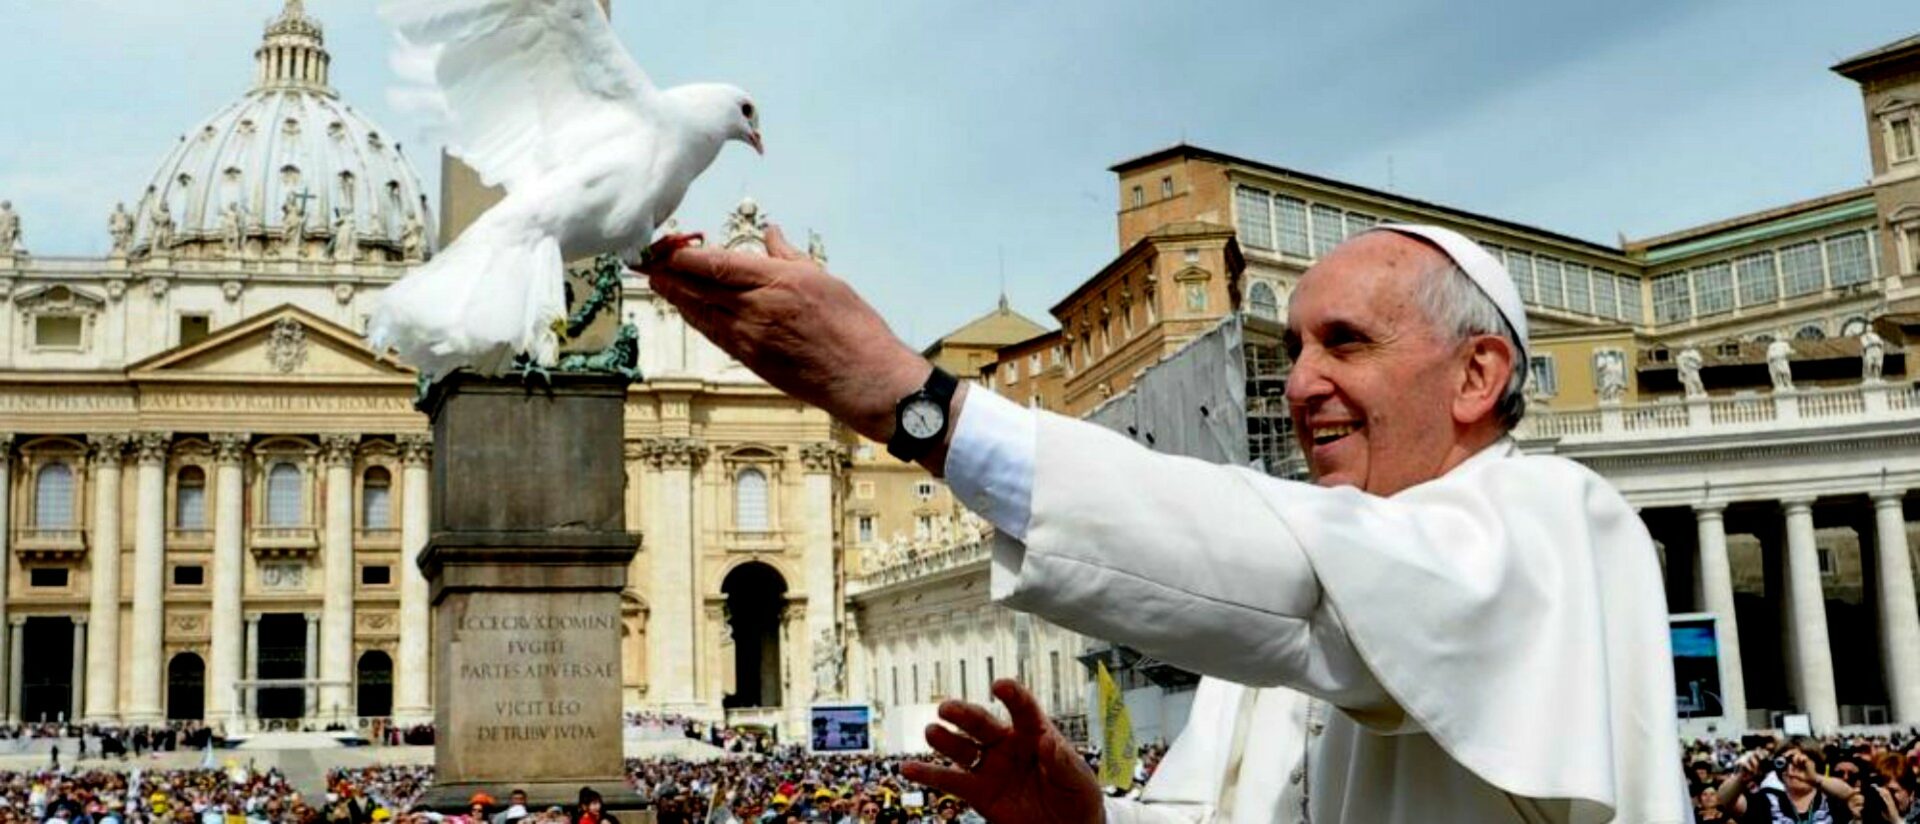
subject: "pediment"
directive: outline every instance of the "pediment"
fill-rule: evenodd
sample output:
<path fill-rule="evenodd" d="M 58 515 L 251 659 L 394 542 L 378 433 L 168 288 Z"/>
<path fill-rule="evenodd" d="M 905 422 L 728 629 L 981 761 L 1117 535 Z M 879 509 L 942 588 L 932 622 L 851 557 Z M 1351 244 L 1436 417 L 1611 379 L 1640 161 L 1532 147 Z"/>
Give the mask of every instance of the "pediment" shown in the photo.
<path fill-rule="evenodd" d="M 1873 114 L 1877 116 L 1884 115 L 1903 109 L 1915 106 L 1917 101 L 1903 96 L 1891 96 L 1874 108 Z"/>
<path fill-rule="evenodd" d="M 285 304 L 223 329 L 201 341 L 162 352 L 130 367 L 128 376 L 137 381 L 230 380 L 297 382 L 402 383 L 413 381 L 415 372 L 379 355 L 369 348 L 358 334 L 296 306 Z"/>

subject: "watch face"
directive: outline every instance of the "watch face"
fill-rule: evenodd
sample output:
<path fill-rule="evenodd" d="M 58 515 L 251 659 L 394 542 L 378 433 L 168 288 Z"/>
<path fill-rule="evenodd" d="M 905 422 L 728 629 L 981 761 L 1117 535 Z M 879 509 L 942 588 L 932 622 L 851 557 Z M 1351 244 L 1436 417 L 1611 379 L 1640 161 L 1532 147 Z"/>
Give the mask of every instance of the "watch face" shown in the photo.
<path fill-rule="evenodd" d="M 945 411 L 931 399 L 921 398 L 908 403 L 902 411 L 900 423 L 907 434 L 917 440 L 930 439 L 940 432 L 945 422 Z"/>

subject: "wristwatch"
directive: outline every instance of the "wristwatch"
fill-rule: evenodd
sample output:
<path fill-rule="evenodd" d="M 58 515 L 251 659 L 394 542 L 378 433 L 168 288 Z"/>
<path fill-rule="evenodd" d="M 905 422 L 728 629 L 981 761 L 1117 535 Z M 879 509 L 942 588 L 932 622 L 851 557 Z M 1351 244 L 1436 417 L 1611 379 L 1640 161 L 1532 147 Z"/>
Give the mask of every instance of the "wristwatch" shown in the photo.
<path fill-rule="evenodd" d="M 949 406 L 958 387 L 957 377 L 935 366 L 921 388 L 903 397 L 896 405 L 895 429 L 887 444 L 888 452 L 897 459 L 907 462 L 914 462 L 943 440 L 949 425 Z"/>

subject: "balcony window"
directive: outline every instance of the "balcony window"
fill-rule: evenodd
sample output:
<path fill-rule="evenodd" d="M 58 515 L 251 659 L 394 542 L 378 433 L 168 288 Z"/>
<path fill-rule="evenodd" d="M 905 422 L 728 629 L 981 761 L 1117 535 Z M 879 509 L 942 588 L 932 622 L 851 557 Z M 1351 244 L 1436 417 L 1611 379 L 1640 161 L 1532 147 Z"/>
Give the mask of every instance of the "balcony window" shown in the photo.
<path fill-rule="evenodd" d="M 1621 318 L 1617 302 L 1618 282 L 1613 275 L 1601 270 L 1596 269 L 1591 271 L 1592 301 L 1592 314 L 1599 317 L 1610 318 Z"/>
<path fill-rule="evenodd" d="M 1696 314 L 1702 316 L 1730 311 L 1733 306 L 1733 278 L 1730 264 L 1722 262 L 1708 265 L 1693 271 Z"/>
<path fill-rule="evenodd" d="M 1274 249 L 1272 226 L 1271 202 L 1269 194 L 1263 190 L 1242 186 L 1235 190 L 1235 205 L 1239 240 L 1244 246 L 1261 249 Z"/>
<path fill-rule="evenodd" d="M 1534 287 L 1534 269 L 1532 256 L 1524 251 L 1509 249 L 1506 253 L 1506 267 L 1524 303 L 1535 303 L 1537 299 Z"/>
<path fill-rule="evenodd" d="M 203 469 L 196 466 L 189 466 L 181 469 L 176 477 L 175 526 L 181 529 L 206 529 L 206 477 Z"/>
<path fill-rule="evenodd" d="M 362 494 L 362 526 L 368 529 L 386 529 L 391 527 L 391 474 L 386 468 L 375 466 L 368 469 L 363 477 Z"/>
<path fill-rule="evenodd" d="M 50 463 L 40 469 L 36 477 L 34 526 L 44 528 L 70 527 L 76 524 L 74 478 L 71 468 L 66 463 Z"/>
<path fill-rule="evenodd" d="M 1277 223 L 1277 241 L 1280 252 L 1300 257 L 1308 257 L 1310 253 L 1307 204 L 1303 200 L 1285 196 L 1275 196 L 1274 207 Z"/>
<path fill-rule="evenodd" d="M 304 484 L 301 471 L 293 463 L 282 461 L 272 465 L 268 473 L 266 484 L 267 510 L 266 526 L 301 526 L 303 515 L 302 497 Z"/>
<path fill-rule="evenodd" d="M 1688 274 L 1683 271 L 1657 276 L 1653 281 L 1654 320 L 1658 323 L 1671 323 L 1690 319 L 1693 315 Z"/>
<path fill-rule="evenodd" d="M 1787 297 L 1795 297 L 1815 293 L 1824 288 L 1823 260 L 1820 246 L 1817 240 L 1780 248 L 1779 262 L 1784 282 L 1784 292 Z"/>
<path fill-rule="evenodd" d="M 1529 372 L 1537 392 L 1541 395 L 1547 397 L 1557 396 L 1557 374 L 1554 358 L 1550 355 L 1537 355 L 1529 358 Z"/>
<path fill-rule="evenodd" d="M 1279 320 L 1279 310 L 1276 296 L 1271 286 L 1264 282 L 1255 281 L 1249 289 L 1249 313 L 1255 316 L 1270 320 Z"/>
<path fill-rule="evenodd" d="M 1871 263 L 1866 233 L 1856 232 L 1825 239 L 1825 243 L 1831 286 L 1838 287 L 1867 282 L 1871 277 Z"/>
<path fill-rule="evenodd" d="M 1325 255 L 1345 239 L 1343 216 L 1340 210 L 1333 207 L 1315 204 L 1311 209 L 1312 221 L 1312 255 L 1317 258 Z"/>
<path fill-rule="evenodd" d="M 1775 303 L 1778 293 L 1778 277 L 1773 252 L 1763 252 L 1739 258 L 1735 265 L 1739 299 L 1741 306 L 1751 306 Z"/>
<path fill-rule="evenodd" d="M 736 476 L 735 499 L 735 526 L 739 531 L 762 532 L 769 530 L 768 484 L 766 475 L 760 469 L 748 467 L 740 470 Z"/>

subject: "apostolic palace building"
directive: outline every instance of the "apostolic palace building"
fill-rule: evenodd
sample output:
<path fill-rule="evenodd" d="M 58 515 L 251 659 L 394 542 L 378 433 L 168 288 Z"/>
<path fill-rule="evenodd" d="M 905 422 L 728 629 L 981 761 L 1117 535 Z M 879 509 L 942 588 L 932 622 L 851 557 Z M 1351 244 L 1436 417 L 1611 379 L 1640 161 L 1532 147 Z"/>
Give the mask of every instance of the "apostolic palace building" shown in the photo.
<path fill-rule="evenodd" d="M 360 334 L 378 292 L 445 244 L 483 204 L 457 166 L 446 166 L 437 198 L 422 190 L 412 149 L 357 111 L 333 85 L 321 27 L 296 0 L 284 0 L 240 78 L 241 44 L 231 57 L 238 99 L 159 148 L 154 175 L 101 197 L 104 257 L 35 255 L 32 209 L 0 201 L 0 707 L 9 721 L 82 720 L 121 725 L 201 718 L 231 731 L 431 720 L 428 588 L 413 561 L 427 539 L 429 422 L 413 408 L 416 374 L 366 347 Z M 1833 68 L 1863 91 L 1868 184 L 1670 234 L 1610 246 L 1189 145 L 1174 146 L 1116 165 L 1118 251 L 1038 323 L 1001 304 L 926 349 L 934 361 L 1028 404 L 1080 416 L 1126 394 L 1137 376 L 1232 315 L 1272 331 L 1300 274 L 1331 246 L 1382 219 L 1432 222 L 1462 230 L 1503 257 L 1528 301 L 1536 338 L 1523 447 L 1583 461 L 1622 487 L 1663 548 L 1683 682 L 1675 686 L 1694 728 L 1728 733 L 1805 713 L 1814 727 L 1920 720 L 1920 622 L 1913 556 L 1920 473 L 1920 36 L 1853 57 Z M 959 509 L 942 484 L 758 380 L 718 352 L 635 279 L 626 286 L 626 319 L 639 327 L 644 377 L 627 396 L 628 526 L 643 537 L 622 604 L 626 706 L 800 732 L 810 703 L 856 700 L 876 707 L 883 748 L 916 748 L 918 728 L 942 697 L 982 700 L 993 677 L 1020 676 L 1071 731 L 1084 730 L 1089 640 L 986 602 L 987 525 Z M 1176 733 L 1193 680 L 1146 660 L 1117 660 L 1142 739 Z M 1280 362 L 1249 371 L 1245 397 L 1269 472 L 1290 474 Z M 713 241 L 761 251 L 766 214 L 748 199 Z"/>

